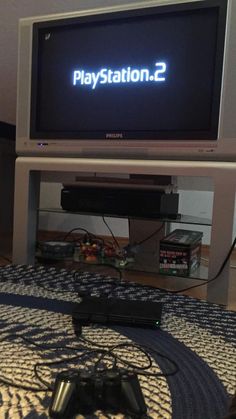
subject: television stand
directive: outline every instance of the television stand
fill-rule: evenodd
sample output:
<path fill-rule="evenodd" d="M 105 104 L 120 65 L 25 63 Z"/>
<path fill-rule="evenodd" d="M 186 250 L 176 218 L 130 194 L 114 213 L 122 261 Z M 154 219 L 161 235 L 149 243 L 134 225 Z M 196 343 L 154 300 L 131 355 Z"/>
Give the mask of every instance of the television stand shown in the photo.
<path fill-rule="evenodd" d="M 39 198 L 41 175 L 46 176 L 43 181 L 59 181 L 63 183 L 68 173 L 78 174 L 90 172 L 119 174 L 123 173 L 153 175 L 199 177 L 211 177 L 214 184 L 214 196 L 210 253 L 208 277 L 213 279 L 231 247 L 234 216 L 236 180 L 236 163 L 232 162 L 173 161 L 165 160 L 144 160 L 112 159 L 32 157 L 19 157 L 16 159 L 15 180 L 14 227 L 13 242 L 13 264 L 34 264 Z M 231 288 L 228 262 L 223 271 L 216 280 L 207 285 L 207 299 L 212 302 L 224 305 L 228 305 Z"/>

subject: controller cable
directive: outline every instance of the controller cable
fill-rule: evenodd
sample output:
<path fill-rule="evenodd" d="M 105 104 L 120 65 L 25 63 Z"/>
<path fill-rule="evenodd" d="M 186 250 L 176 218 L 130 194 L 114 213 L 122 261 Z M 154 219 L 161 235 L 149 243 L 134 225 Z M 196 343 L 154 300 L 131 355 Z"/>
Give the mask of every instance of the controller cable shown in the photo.
<path fill-rule="evenodd" d="M 112 368 L 116 367 L 118 361 L 124 365 L 125 365 L 135 373 L 140 375 L 144 375 L 156 377 L 167 377 L 176 374 L 179 370 L 178 366 L 175 361 L 153 349 L 145 345 L 138 345 L 128 342 L 123 342 L 115 345 L 111 345 L 106 348 L 102 345 L 93 342 L 81 335 L 81 340 L 87 344 L 95 346 L 95 349 L 88 348 L 87 346 L 80 347 L 68 346 L 51 346 L 39 344 L 22 335 L 14 334 L 10 334 L 5 339 L 11 337 L 21 338 L 28 343 L 34 346 L 41 351 L 45 350 L 49 351 L 53 350 L 57 351 L 62 350 L 73 350 L 81 353 L 74 356 L 66 357 L 63 354 L 63 359 L 47 362 L 39 362 L 34 365 L 34 372 L 35 376 L 41 384 L 43 384 L 44 388 L 37 388 L 30 386 L 26 386 L 22 384 L 17 384 L 2 377 L 0 377 L 0 383 L 17 388 L 38 393 L 38 392 L 53 391 L 51 384 L 44 380 L 40 375 L 38 369 L 42 367 L 64 364 L 69 363 L 76 360 L 80 360 L 84 357 L 88 357 L 92 355 L 100 355 L 94 366 L 95 372 L 103 360 L 108 356 L 113 359 L 113 364 Z M 145 366 L 139 366 L 136 364 L 128 361 L 118 354 L 114 353 L 117 350 L 122 349 L 126 349 L 128 348 L 133 348 L 143 354 L 146 358 L 148 362 Z M 146 370 L 150 369 L 153 365 L 150 353 L 165 359 L 174 367 L 172 370 L 165 373 L 153 373 Z"/>
<path fill-rule="evenodd" d="M 138 365 L 128 361 L 119 355 L 116 355 L 117 360 L 126 365 L 133 370 L 138 374 L 150 376 L 161 377 L 166 377 L 174 375 L 180 370 L 177 364 L 174 360 L 154 349 L 146 345 L 142 344 L 141 345 L 130 342 L 123 342 L 115 345 L 107 346 L 108 350 L 113 352 L 117 349 L 124 348 L 122 349 L 128 348 L 132 348 L 137 349 L 146 356 L 149 363 L 147 366 L 143 367 L 137 366 Z M 170 371 L 163 373 L 152 373 L 144 370 L 153 367 L 153 362 L 149 353 L 155 355 L 168 361 L 168 363 L 172 365 L 173 369 Z M 104 348 L 104 345 L 100 345 L 92 341 L 81 335 L 80 339 L 86 343 L 100 348 Z M 100 359 L 96 362 L 100 363 Z M 103 356 L 102 354 L 101 360 Z"/>

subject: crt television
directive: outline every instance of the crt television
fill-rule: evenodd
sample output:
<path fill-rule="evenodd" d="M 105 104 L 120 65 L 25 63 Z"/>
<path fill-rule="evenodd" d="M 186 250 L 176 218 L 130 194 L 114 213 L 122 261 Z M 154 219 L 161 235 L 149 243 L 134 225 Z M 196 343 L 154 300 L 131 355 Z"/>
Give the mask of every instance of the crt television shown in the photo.
<path fill-rule="evenodd" d="M 17 109 L 17 131 L 16 146 L 18 155 L 114 158 L 224 160 L 235 161 L 236 154 L 236 0 L 161 0 L 156 0 L 68 13 L 21 19 L 19 33 L 18 90 Z"/>

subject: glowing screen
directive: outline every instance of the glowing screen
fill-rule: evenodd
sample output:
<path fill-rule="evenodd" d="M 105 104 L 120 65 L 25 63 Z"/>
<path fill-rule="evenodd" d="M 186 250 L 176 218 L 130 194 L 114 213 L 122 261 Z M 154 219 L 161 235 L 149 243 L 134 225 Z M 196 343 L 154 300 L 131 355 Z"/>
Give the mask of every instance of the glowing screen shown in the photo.
<path fill-rule="evenodd" d="M 139 69 L 128 67 L 117 70 L 113 70 L 104 68 L 97 72 L 87 72 L 84 70 L 73 70 L 73 86 L 82 85 L 88 85 L 95 89 L 98 84 L 126 83 L 149 82 L 156 82 L 165 81 L 166 79 L 165 75 L 166 71 L 166 63 L 156 62 L 155 64 L 156 68 L 152 73 L 147 69 Z"/>
<path fill-rule="evenodd" d="M 212 102 L 213 94 L 218 101 L 220 92 L 216 96 L 216 60 L 220 60 L 217 51 L 218 9 L 213 7 L 204 7 L 194 8 L 194 2 L 186 9 L 159 7 L 134 11 L 85 16 L 71 19 L 58 20 L 34 24 L 34 46 L 32 87 L 33 107 L 31 118 L 32 137 L 39 139 L 43 132 L 45 138 L 89 138 L 106 138 L 107 133 L 118 133 L 121 138 L 179 138 L 200 138 L 202 133 L 212 129 L 213 111 L 215 122 L 219 119 Z M 215 123 L 215 136 L 217 128 Z"/>

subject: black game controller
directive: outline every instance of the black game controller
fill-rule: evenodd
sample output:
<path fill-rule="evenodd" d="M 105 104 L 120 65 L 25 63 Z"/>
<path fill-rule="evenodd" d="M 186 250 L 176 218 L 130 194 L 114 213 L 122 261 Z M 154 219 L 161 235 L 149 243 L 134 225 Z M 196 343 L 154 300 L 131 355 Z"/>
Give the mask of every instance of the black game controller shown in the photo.
<path fill-rule="evenodd" d="M 123 413 L 134 418 L 141 417 L 145 414 L 147 410 L 141 388 L 136 374 L 129 372 L 121 372 L 117 369 L 112 369 L 101 372 L 94 373 L 84 372 L 79 372 L 74 370 L 64 371 L 57 375 L 49 410 L 50 418 L 70 418 L 77 414 L 90 414 L 99 409 L 105 412 L 118 413 Z"/>

